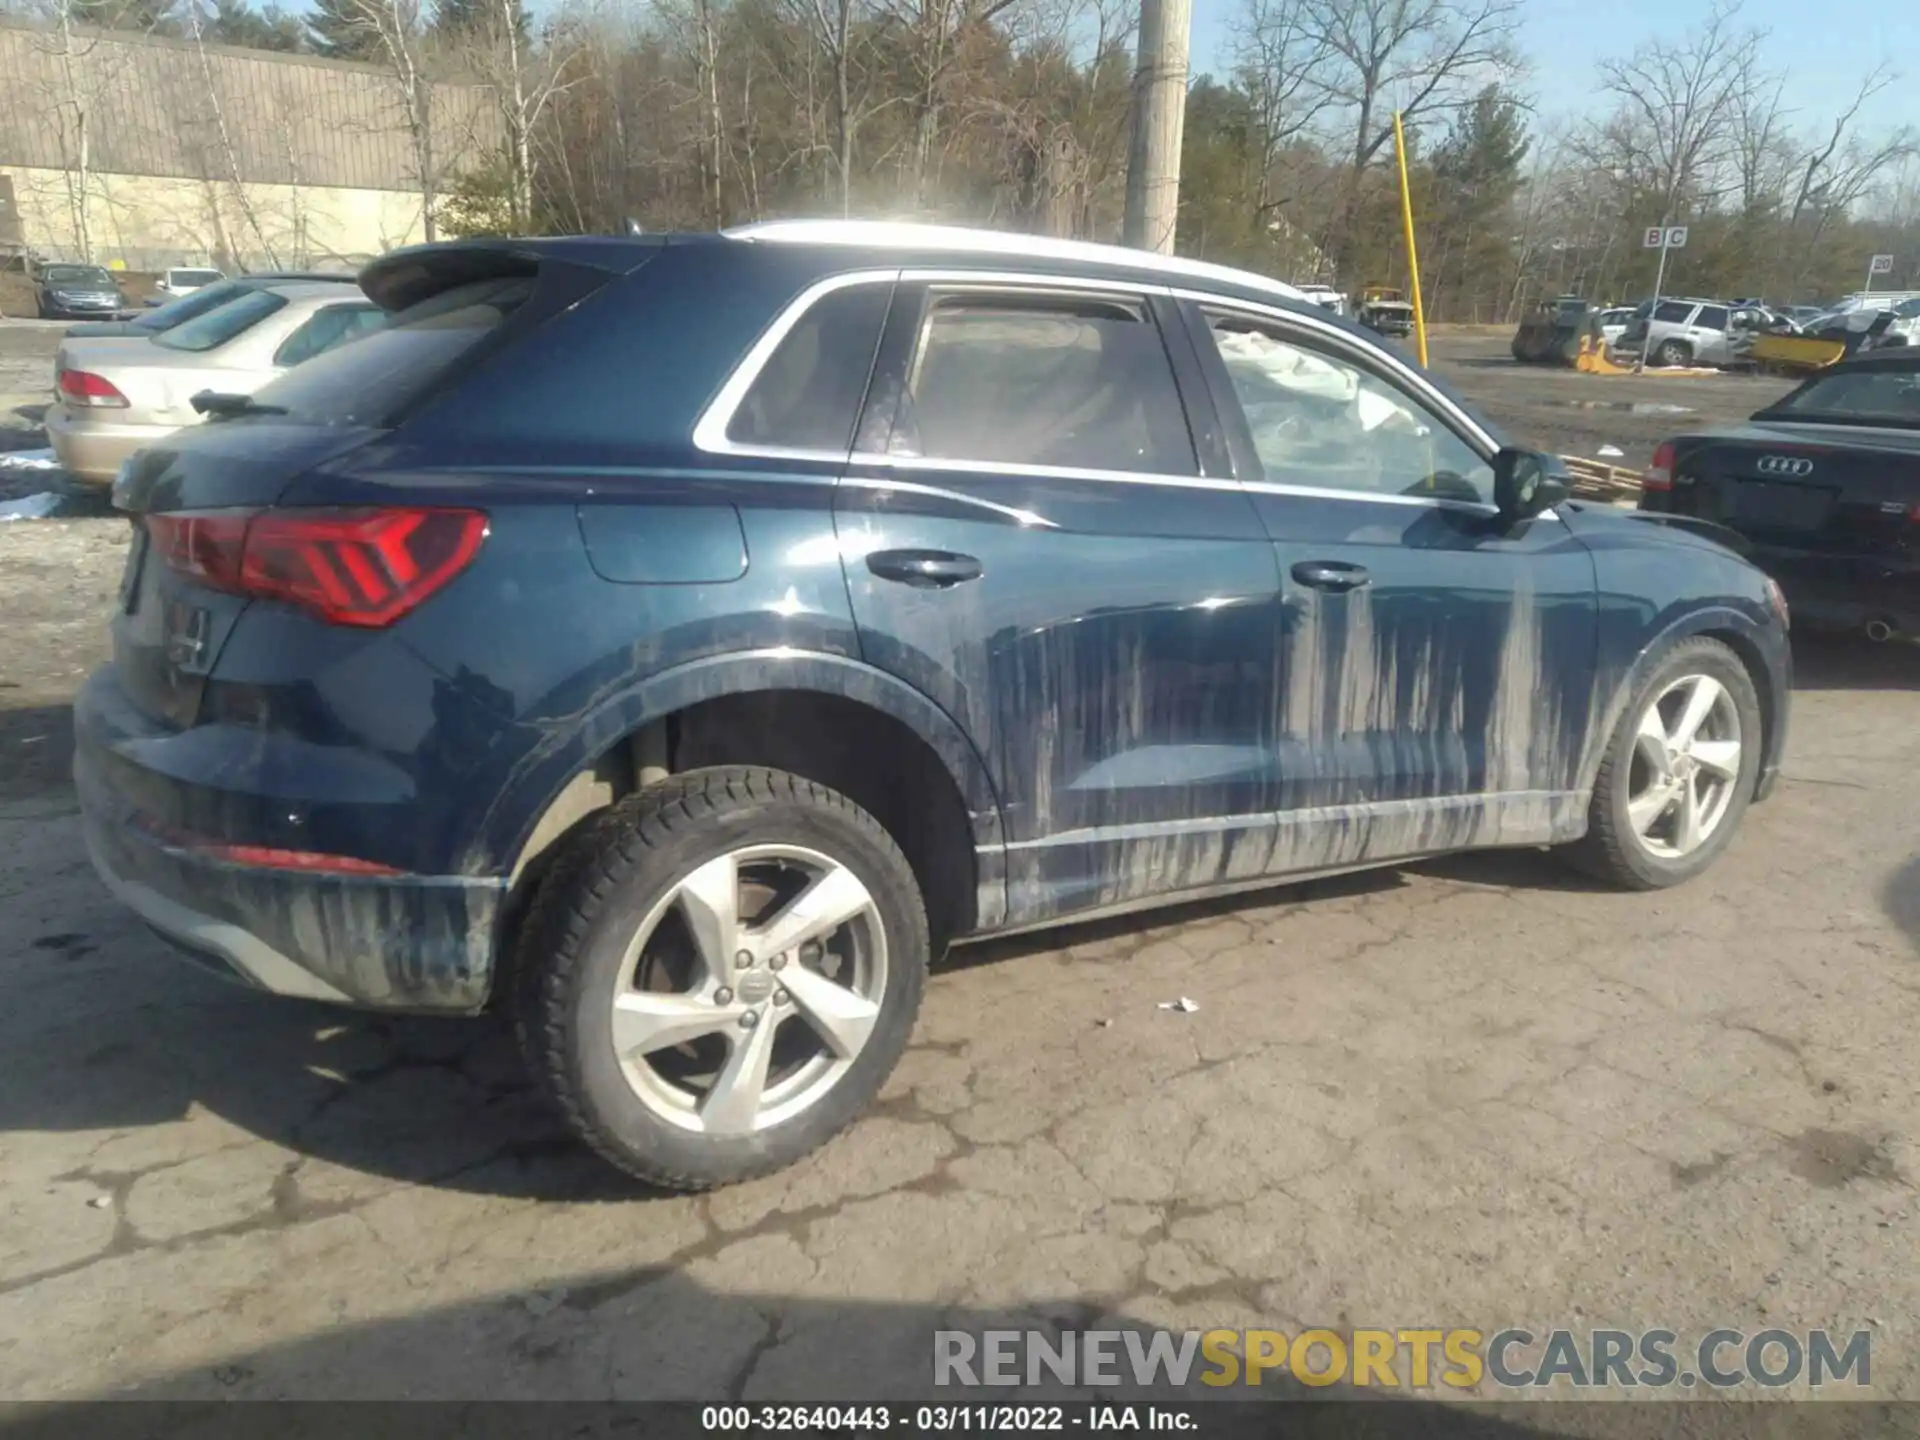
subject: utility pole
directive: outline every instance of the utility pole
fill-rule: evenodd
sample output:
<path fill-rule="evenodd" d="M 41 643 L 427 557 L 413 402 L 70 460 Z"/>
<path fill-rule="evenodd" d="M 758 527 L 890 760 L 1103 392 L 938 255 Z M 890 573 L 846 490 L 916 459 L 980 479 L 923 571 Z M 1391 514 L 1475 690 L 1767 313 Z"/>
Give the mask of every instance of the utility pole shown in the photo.
<path fill-rule="evenodd" d="M 1171 254 L 1174 249 L 1189 55 L 1192 0 L 1142 0 L 1137 66 L 1134 80 L 1132 127 L 1123 236 L 1125 245 Z"/>

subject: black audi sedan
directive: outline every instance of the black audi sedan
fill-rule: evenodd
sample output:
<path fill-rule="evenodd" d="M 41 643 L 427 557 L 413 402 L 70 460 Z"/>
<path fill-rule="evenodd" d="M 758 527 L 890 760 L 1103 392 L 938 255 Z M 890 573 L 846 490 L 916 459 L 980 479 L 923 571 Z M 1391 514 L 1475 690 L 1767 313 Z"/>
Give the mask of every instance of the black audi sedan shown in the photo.
<path fill-rule="evenodd" d="M 1920 353 L 1905 348 L 1868 354 L 1822 371 L 1741 425 L 1682 435 L 1658 447 L 1643 482 L 1641 510 L 1696 517 L 1737 531 L 1751 560 L 1773 575 L 1786 593 L 1796 621 L 1810 628 L 1864 632 L 1870 639 L 1920 641 Z"/>

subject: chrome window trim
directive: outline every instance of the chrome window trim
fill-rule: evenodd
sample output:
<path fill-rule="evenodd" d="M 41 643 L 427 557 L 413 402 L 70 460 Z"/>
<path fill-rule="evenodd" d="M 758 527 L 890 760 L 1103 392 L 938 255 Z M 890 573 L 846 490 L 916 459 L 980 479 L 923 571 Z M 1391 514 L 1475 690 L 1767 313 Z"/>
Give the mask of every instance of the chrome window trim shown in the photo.
<path fill-rule="evenodd" d="M 818 451 L 794 447 L 743 445 L 730 441 L 727 432 L 736 411 L 774 353 L 813 305 L 829 294 L 863 284 L 893 284 L 899 279 L 899 269 L 849 271 L 816 281 L 794 298 L 752 345 L 697 421 L 692 436 L 695 446 L 706 453 L 781 459 L 845 461 L 851 449 Z"/>
<path fill-rule="evenodd" d="M 1252 318 L 1296 325 L 1352 347 L 1353 337 L 1310 316 L 1213 293 L 1103 277 L 1064 276 L 1029 272 L 919 267 L 907 269 L 863 269 L 825 277 L 802 290 L 755 341 L 697 421 L 692 438 L 697 449 L 713 455 L 872 467 L 894 472 L 994 474 L 1012 479 L 1079 480 L 1294 497 L 1391 506 L 1447 509 L 1482 516 L 1498 513 L 1492 505 L 1437 497 L 1377 494 L 1326 487 L 1192 475 L 888 455 L 852 450 L 821 450 L 731 442 L 726 433 L 736 410 L 776 350 L 813 305 L 827 295 L 860 284 L 923 284 L 987 289 L 1010 288 L 1126 294 L 1143 300 L 1159 295 L 1245 313 Z M 1418 374 L 1384 349 L 1375 352 L 1424 402 L 1461 422 L 1489 455 L 1497 446 L 1472 417 L 1420 382 Z M 926 485 L 928 493 L 968 501 L 1018 518 L 1033 513 Z M 912 482 L 848 476 L 841 481 L 872 489 Z M 1558 518 L 1550 511 L 1539 518 Z"/>
<path fill-rule="evenodd" d="M 841 482 L 844 486 L 878 492 L 897 491 L 947 500 L 988 511 L 1006 517 L 1025 527 L 1054 529 L 1060 528 L 1056 523 L 1030 510 L 1001 504 L 963 492 L 887 477 L 847 476 Z"/>

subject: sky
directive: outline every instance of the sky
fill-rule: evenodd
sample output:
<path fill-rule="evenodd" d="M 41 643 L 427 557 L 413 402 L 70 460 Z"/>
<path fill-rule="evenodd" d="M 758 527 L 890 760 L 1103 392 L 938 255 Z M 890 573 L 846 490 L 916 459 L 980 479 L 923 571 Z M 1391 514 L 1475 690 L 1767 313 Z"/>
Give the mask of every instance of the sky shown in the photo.
<path fill-rule="evenodd" d="M 1740 13 L 1743 23 L 1768 32 L 1762 50 L 1768 67 L 1788 74 L 1783 99 L 1802 123 L 1830 122 L 1874 65 L 1889 58 L 1905 80 L 1881 93 L 1861 114 L 1861 122 L 1874 130 L 1920 122 L 1920 0 L 1747 0 Z M 1711 0 L 1522 0 L 1520 44 L 1532 67 L 1527 83 L 1542 119 L 1585 114 L 1593 108 L 1588 96 L 1599 58 L 1625 53 L 1652 36 L 1677 37 L 1706 17 Z M 1241 0 L 1194 0 L 1192 66 L 1196 74 L 1223 67 L 1229 39 L 1229 23 Z"/>

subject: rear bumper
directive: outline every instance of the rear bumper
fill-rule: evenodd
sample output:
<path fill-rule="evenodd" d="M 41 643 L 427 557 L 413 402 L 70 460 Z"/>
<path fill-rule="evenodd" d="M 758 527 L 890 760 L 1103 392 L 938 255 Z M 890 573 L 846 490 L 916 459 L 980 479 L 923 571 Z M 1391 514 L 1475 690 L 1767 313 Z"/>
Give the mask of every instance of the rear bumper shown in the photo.
<path fill-rule="evenodd" d="M 1752 559 L 1777 579 L 1787 597 L 1795 626 L 1814 630 L 1863 631 L 1874 621 L 1886 623 L 1897 636 L 1920 639 L 1920 556 L 1905 557 L 1897 554 L 1838 556 L 1756 547 Z"/>
<path fill-rule="evenodd" d="M 63 405 L 56 403 L 48 408 L 44 420 L 49 441 L 63 469 L 74 478 L 93 484 L 111 485 L 123 461 L 141 448 L 157 443 L 175 432 L 176 427 L 166 426 L 117 424 L 90 419 L 81 423 L 71 419 Z"/>
<path fill-rule="evenodd" d="M 165 789 L 169 737 L 132 732 L 110 670 L 96 673 L 75 701 L 75 776 L 88 855 L 110 890 L 163 936 L 232 977 L 274 993 L 384 1010 L 472 1013 L 484 1007 L 491 991 L 497 918 L 505 892 L 503 881 L 483 877 L 339 875 L 232 863 L 157 835 L 136 823 L 142 817 L 115 778 L 136 769 L 143 796 Z"/>

